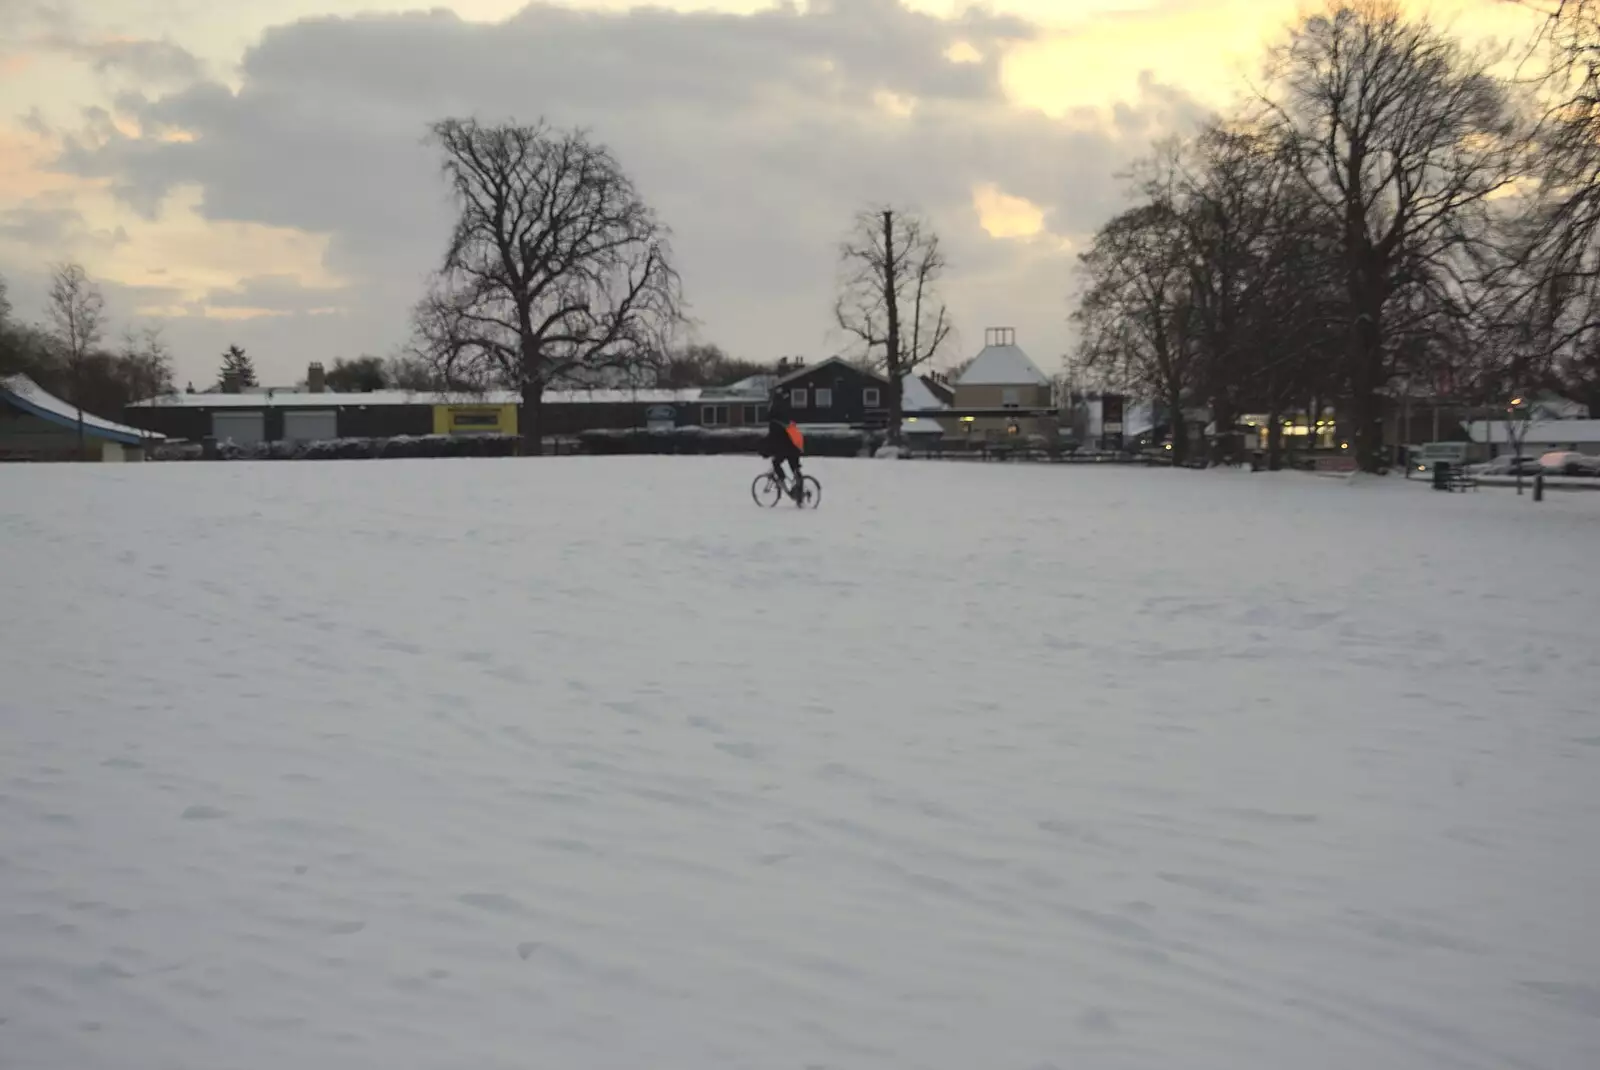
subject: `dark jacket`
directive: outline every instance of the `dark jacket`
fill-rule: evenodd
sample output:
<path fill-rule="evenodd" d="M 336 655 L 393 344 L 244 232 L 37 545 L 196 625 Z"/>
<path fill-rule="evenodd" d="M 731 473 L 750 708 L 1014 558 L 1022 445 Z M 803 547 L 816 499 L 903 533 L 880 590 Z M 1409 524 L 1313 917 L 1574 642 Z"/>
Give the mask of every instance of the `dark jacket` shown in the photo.
<path fill-rule="evenodd" d="M 780 393 L 774 395 L 769 403 L 769 417 L 766 437 L 762 447 L 762 456 L 782 460 L 800 456 L 800 452 L 794 445 L 787 432 L 787 426 L 792 420 L 792 410 L 786 395 Z"/>

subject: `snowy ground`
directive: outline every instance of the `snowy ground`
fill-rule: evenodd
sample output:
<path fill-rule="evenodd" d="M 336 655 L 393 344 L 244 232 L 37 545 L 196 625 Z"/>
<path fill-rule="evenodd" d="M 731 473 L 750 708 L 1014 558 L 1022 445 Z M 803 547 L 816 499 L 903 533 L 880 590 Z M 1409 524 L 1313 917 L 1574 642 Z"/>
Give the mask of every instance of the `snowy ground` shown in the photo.
<path fill-rule="evenodd" d="M 1380 1070 L 1442 1067 L 1577 1070 L 1600 1065 L 1600 685 L 1594 612 L 1600 495 L 1440 494 L 1398 479 L 1363 484 L 1293 475 L 863 461 L 812 462 L 826 489 L 821 511 L 759 510 L 748 497 L 753 459 L 612 459 L 0 467 L 0 734 L 0 1068 L 76 1070 L 914 1068 L 945 1070 Z"/>

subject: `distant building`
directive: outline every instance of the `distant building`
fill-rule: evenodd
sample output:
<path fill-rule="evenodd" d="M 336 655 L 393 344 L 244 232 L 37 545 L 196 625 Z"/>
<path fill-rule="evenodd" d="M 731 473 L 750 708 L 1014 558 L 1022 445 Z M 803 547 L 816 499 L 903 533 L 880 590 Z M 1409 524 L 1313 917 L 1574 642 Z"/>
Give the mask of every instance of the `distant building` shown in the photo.
<path fill-rule="evenodd" d="M 887 417 L 889 380 L 852 364 L 839 357 L 832 357 L 815 365 L 796 367 L 777 378 L 776 389 L 786 392 L 795 422 L 803 427 L 839 426 L 844 427 L 882 426 Z"/>
<path fill-rule="evenodd" d="M 957 410 L 988 410 L 1011 409 L 1039 411 L 1053 408 L 1055 403 L 1053 382 L 1015 341 L 1015 330 L 1008 327 L 986 328 L 985 347 L 952 379 L 953 397 L 951 407 Z M 1001 437 L 1016 434 L 1053 434 L 1059 423 L 1053 416 L 1028 416 L 1020 412 L 1016 418 L 1000 415 L 976 415 L 963 418 L 971 434 L 987 437 Z"/>
<path fill-rule="evenodd" d="M 1533 419 L 1514 429 L 1521 443 L 1520 453 L 1525 456 L 1536 456 L 1548 452 L 1562 450 L 1600 456 L 1600 419 Z M 1481 421 L 1467 421 L 1463 426 L 1473 444 L 1486 447 L 1489 457 L 1513 452 L 1512 434 L 1513 428 L 1506 420 Z"/>
<path fill-rule="evenodd" d="M 125 420 L 175 438 L 199 442 L 208 437 L 246 447 L 262 442 L 299 442 L 351 438 L 439 435 L 519 434 L 522 398 L 514 392 L 418 392 L 391 390 L 354 393 L 327 392 L 324 378 L 313 365 L 305 389 L 251 388 L 235 393 L 179 393 L 137 402 L 125 408 Z M 542 433 L 550 437 L 573 436 L 585 430 L 694 425 L 703 418 L 700 389 L 640 389 L 548 391 L 540 410 Z"/>
<path fill-rule="evenodd" d="M 958 432 L 958 421 L 947 415 L 953 391 L 941 389 L 942 383 L 931 375 L 908 374 L 902 378 L 902 436 L 910 444 L 934 441 Z"/>
<path fill-rule="evenodd" d="M 165 437 L 86 413 L 82 414 L 82 435 L 80 440 L 79 412 L 74 405 L 47 392 L 25 374 L 0 379 L 0 460 L 23 461 L 68 461 L 119 462 L 144 460 L 146 449 Z"/>

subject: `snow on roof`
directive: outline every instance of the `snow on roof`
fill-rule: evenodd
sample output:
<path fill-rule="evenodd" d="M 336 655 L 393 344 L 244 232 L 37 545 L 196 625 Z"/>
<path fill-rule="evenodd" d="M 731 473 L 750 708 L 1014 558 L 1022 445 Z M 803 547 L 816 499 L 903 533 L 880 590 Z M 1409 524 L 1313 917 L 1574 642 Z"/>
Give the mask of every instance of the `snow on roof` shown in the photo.
<path fill-rule="evenodd" d="M 927 385 L 917 374 L 908 373 L 902 379 L 902 411 L 912 412 L 944 409 L 948 407 Z"/>
<path fill-rule="evenodd" d="M 833 356 L 812 365 L 802 365 L 786 372 L 777 378 L 775 385 L 780 387 L 829 365 L 843 365 L 865 376 L 882 382 L 886 381 L 883 376 L 859 367 L 839 356 Z"/>
<path fill-rule="evenodd" d="M 1600 419 L 1559 420 L 1529 421 L 1520 437 L 1527 445 L 1584 444 L 1600 444 Z M 1463 425 L 1474 443 L 1509 444 L 1509 429 L 1506 420 L 1490 421 L 1467 421 Z"/>
<path fill-rule="evenodd" d="M 76 430 L 79 418 L 76 406 L 46 391 L 26 375 L 18 374 L 0 380 L 0 395 L 24 411 L 55 425 Z M 86 432 L 126 445 L 136 445 L 152 440 L 162 440 L 166 436 L 101 418 L 85 412 L 82 419 Z"/>
<path fill-rule="evenodd" d="M 955 386 L 992 386 L 1049 385 L 1051 381 L 1018 345 L 1012 344 L 988 345 L 973 359 L 954 381 Z"/>
<path fill-rule="evenodd" d="M 227 393 L 179 393 L 137 402 L 132 407 L 240 408 L 374 406 L 453 404 L 460 405 L 507 405 L 520 403 L 520 394 L 510 391 L 491 391 L 480 394 L 461 392 L 376 391 L 352 393 L 276 390 L 270 393 L 231 394 Z M 683 389 L 611 389 L 546 391 L 543 401 L 551 404 L 588 403 L 688 404 L 701 400 L 701 388 Z"/>

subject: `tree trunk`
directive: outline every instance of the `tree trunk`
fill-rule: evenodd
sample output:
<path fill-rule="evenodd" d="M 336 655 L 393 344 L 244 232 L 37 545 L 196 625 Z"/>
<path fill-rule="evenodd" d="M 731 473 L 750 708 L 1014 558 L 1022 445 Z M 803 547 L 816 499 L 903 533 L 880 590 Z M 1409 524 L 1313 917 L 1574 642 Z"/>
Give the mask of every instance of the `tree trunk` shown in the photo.
<path fill-rule="evenodd" d="M 889 395 L 887 441 L 896 447 L 900 444 L 903 419 L 902 373 L 900 365 L 899 318 L 894 242 L 894 212 L 886 209 L 882 214 L 883 218 L 885 259 L 883 277 L 886 323 L 886 368 L 889 380 Z"/>
<path fill-rule="evenodd" d="M 1230 403 L 1224 399 L 1213 399 L 1211 403 L 1214 431 L 1210 462 L 1211 466 L 1219 466 L 1233 459 L 1236 416 Z"/>
<path fill-rule="evenodd" d="M 539 456 L 543 454 L 542 413 L 542 401 L 544 390 L 544 383 L 536 381 L 524 381 L 521 393 L 522 400 L 519 427 L 521 443 L 520 448 L 523 456 Z"/>
<path fill-rule="evenodd" d="M 1349 288 L 1352 308 L 1356 311 L 1350 334 L 1351 380 L 1350 414 L 1354 425 L 1352 443 L 1359 470 L 1366 472 L 1377 472 L 1381 466 L 1381 427 L 1376 425 L 1379 418 L 1379 391 L 1383 385 L 1384 356 L 1382 350 L 1381 317 L 1384 303 L 1377 285 L 1367 281 L 1378 269 L 1363 262 L 1364 271 L 1355 272 Z"/>
<path fill-rule="evenodd" d="M 1283 428 L 1282 408 L 1275 400 L 1270 407 L 1268 418 L 1267 467 L 1269 471 L 1278 471 L 1282 468 Z"/>
<path fill-rule="evenodd" d="M 1189 450 L 1187 428 L 1181 406 L 1181 393 L 1173 390 L 1169 395 L 1168 402 L 1170 409 L 1169 422 L 1173 453 L 1173 465 L 1181 468 L 1187 463 Z"/>

